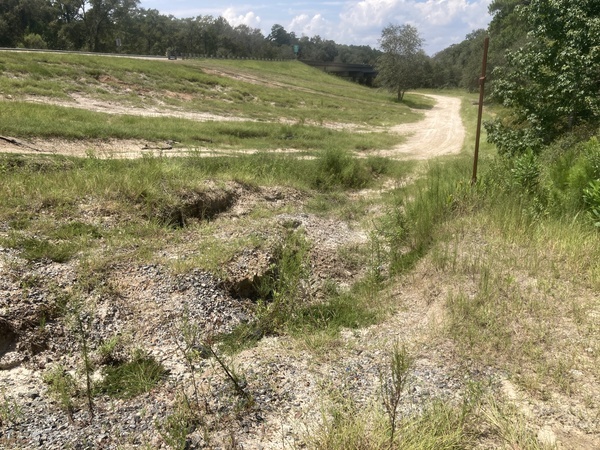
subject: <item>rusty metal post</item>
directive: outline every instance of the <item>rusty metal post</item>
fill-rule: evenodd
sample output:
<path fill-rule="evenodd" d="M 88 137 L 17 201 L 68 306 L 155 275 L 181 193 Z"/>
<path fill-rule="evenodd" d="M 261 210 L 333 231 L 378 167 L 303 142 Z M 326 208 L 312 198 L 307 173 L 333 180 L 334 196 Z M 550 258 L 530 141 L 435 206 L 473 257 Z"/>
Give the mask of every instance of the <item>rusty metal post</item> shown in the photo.
<path fill-rule="evenodd" d="M 481 77 L 479 78 L 480 90 L 478 109 L 478 115 L 475 146 L 473 168 L 473 172 L 471 184 L 475 184 L 477 180 L 477 170 L 480 138 L 483 107 L 485 82 L 486 78 L 487 62 L 488 49 L 489 45 L 489 38 L 487 35 L 484 42 L 484 50 Z"/>

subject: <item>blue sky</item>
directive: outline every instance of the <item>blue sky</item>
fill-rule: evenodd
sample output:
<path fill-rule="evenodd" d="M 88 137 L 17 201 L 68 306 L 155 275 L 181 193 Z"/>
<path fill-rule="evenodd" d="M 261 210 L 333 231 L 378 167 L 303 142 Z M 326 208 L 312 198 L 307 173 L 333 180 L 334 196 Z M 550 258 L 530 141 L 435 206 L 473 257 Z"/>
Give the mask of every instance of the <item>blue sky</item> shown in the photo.
<path fill-rule="evenodd" d="M 265 37 L 270 31 L 273 24 L 280 24 L 288 31 L 294 31 L 298 37 L 319 35 L 324 39 L 331 39 L 340 44 L 369 45 L 376 48 L 382 28 L 389 24 L 410 24 L 416 26 L 425 40 L 424 48 L 430 55 L 464 39 L 467 34 L 476 29 L 486 27 L 491 18 L 486 10 L 492 0 L 380 0 L 312 1 L 284 2 L 276 0 L 258 0 L 254 2 L 239 0 L 212 1 L 184 0 L 141 0 L 140 7 L 148 9 L 156 9 L 162 13 L 180 18 L 194 17 L 201 15 L 223 16 L 234 26 L 242 24 L 261 29 Z"/>

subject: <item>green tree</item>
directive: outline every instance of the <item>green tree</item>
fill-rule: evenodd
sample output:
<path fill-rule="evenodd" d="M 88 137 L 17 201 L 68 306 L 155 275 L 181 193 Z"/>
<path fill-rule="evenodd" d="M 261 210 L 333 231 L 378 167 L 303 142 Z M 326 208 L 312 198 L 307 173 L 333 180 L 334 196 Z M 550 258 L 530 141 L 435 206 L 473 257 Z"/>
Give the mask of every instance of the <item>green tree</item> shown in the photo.
<path fill-rule="evenodd" d="M 288 33 L 282 25 L 278 24 L 274 24 L 271 29 L 271 33 L 268 35 L 267 39 L 272 42 L 278 46 L 288 45 L 292 45 L 296 40 L 296 36 L 294 32 Z"/>
<path fill-rule="evenodd" d="M 577 126 L 597 127 L 600 123 L 600 3 L 596 0 L 531 0 L 529 5 L 521 9 L 530 29 L 528 42 L 522 47 L 507 54 L 506 65 L 495 70 L 494 95 L 508 109 L 509 113 L 486 125 L 489 140 L 497 145 L 499 150 L 506 153 L 519 153 L 530 149 L 535 151 Z"/>
<path fill-rule="evenodd" d="M 488 7 L 489 14 L 493 17 L 488 27 L 488 33 L 490 37 L 490 45 L 488 63 L 488 67 L 492 70 L 495 66 L 505 65 L 505 53 L 509 50 L 515 50 L 522 46 L 526 43 L 527 39 L 528 26 L 526 18 L 521 12 L 521 8 L 528 4 L 530 0 L 493 0 Z"/>
<path fill-rule="evenodd" d="M 29 33 L 24 36 L 23 40 L 23 44 L 24 48 L 33 49 L 47 49 L 47 44 L 42 37 L 38 34 L 33 33 Z"/>
<path fill-rule="evenodd" d="M 40 36 L 39 43 L 49 41 L 50 33 L 48 26 L 53 17 L 53 10 L 51 4 L 46 0 L 0 0 L 0 46 L 9 47 L 24 46 L 23 40 L 26 35 L 31 34 Z"/>
<path fill-rule="evenodd" d="M 376 66 L 378 71 L 377 82 L 382 86 L 397 94 L 399 102 L 403 99 L 405 92 L 410 89 L 418 88 L 423 84 L 425 72 L 425 64 L 428 58 L 422 50 L 423 40 L 420 36 L 417 28 L 411 25 L 390 25 L 382 29 L 382 36 L 379 41 L 383 54 L 378 58 Z"/>
<path fill-rule="evenodd" d="M 127 53 L 147 54 L 156 55 L 166 55 L 167 48 L 176 46 L 175 39 L 177 35 L 176 19 L 172 16 L 167 16 L 160 14 L 158 10 L 152 9 L 140 9 L 133 15 L 133 22 L 128 34 L 123 41 L 123 51 Z M 187 26 L 187 22 L 182 19 L 181 28 Z"/>
<path fill-rule="evenodd" d="M 301 49 L 301 55 L 300 59 L 320 61 L 333 61 L 338 55 L 338 47 L 334 41 L 328 40 L 324 40 L 318 35 L 317 35 L 310 38 L 304 35 L 298 42 Z"/>
<path fill-rule="evenodd" d="M 382 53 L 382 52 L 369 46 L 363 45 L 362 46 L 337 44 L 338 54 L 335 58 L 336 62 L 355 64 L 364 64 L 375 65 L 377 59 Z"/>
<path fill-rule="evenodd" d="M 264 57 L 264 49 L 266 45 L 266 41 L 260 29 L 255 29 L 243 24 L 241 24 L 234 28 L 233 40 L 236 53 L 239 56 L 247 57 L 253 55 L 256 57 Z"/>
<path fill-rule="evenodd" d="M 87 34 L 83 18 L 85 4 L 84 0 L 54 0 L 52 4 L 54 9 L 54 19 L 50 24 L 53 39 L 49 43 L 50 48 L 57 49 L 78 50 L 84 47 L 87 39 Z"/>
<path fill-rule="evenodd" d="M 125 31 L 126 27 L 122 26 L 128 17 L 132 16 L 135 12 L 140 0 L 85 0 L 83 10 L 83 20 L 87 31 L 88 49 L 95 52 L 116 50 L 115 38 L 118 37 L 119 32 Z"/>
<path fill-rule="evenodd" d="M 487 34 L 485 30 L 481 29 L 469 33 L 462 42 L 450 46 L 434 55 L 432 59 L 434 65 L 433 69 L 432 82 L 435 87 L 460 87 L 472 92 L 478 90 L 483 50 L 483 42 Z"/>

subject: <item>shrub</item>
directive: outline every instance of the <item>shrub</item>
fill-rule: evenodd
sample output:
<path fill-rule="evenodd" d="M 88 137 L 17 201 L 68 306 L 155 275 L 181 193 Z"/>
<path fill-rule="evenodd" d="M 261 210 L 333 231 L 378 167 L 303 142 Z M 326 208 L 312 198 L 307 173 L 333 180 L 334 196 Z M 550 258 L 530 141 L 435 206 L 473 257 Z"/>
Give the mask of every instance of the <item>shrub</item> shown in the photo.
<path fill-rule="evenodd" d="M 524 189 L 528 193 L 533 194 L 537 193 L 537 189 L 539 184 L 539 179 L 540 171 L 537 159 L 533 152 L 529 151 L 514 158 L 514 163 L 511 172 L 513 182 L 519 187 Z"/>
<path fill-rule="evenodd" d="M 352 157 L 348 152 L 338 149 L 328 149 L 317 159 L 313 183 L 314 187 L 327 190 L 338 187 L 347 188 L 362 188 L 366 186 L 371 179 L 371 174 L 364 163 Z"/>
<path fill-rule="evenodd" d="M 71 421 L 73 420 L 73 416 L 74 404 L 73 399 L 75 398 L 76 394 L 77 385 L 75 380 L 69 372 L 61 365 L 57 365 L 42 375 L 44 381 L 48 386 L 48 393 L 56 399 L 59 405 L 66 413 Z"/>
<path fill-rule="evenodd" d="M 600 142 L 594 137 L 585 142 L 574 144 L 568 139 L 567 143 L 572 145 L 564 149 L 561 142 L 547 148 L 542 155 L 541 165 L 543 169 L 542 176 L 543 187 L 547 190 L 551 208 L 558 214 L 576 215 L 581 210 L 590 206 L 588 201 L 584 197 L 584 191 L 590 188 L 590 183 L 600 178 Z"/>
<path fill-rule="evenodd" d="M 600 228 L 600 179 L 590 182 L 588 188 L 584 189 L 583 197 L 584 201 L 588 208 L 588 214 L 590 218 L 593 222 L 596 227 Z"/>
<path fill-rule="evenodd" d="M 23 40 L 23 44 L 22 44 L 24 48 L 33 49 L 47 49 L 47 44 L 43 38 L 38 34 L 33 33 L 29 33 L 24 36 Z"/>

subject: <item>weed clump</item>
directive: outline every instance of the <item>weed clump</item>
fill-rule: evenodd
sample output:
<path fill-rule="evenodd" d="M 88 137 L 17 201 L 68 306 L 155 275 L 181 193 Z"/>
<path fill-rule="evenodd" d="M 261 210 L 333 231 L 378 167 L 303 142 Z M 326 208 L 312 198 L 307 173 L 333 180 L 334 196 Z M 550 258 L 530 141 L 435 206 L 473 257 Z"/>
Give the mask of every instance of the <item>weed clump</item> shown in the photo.
<path fill-rule="evenodd" d="M 265 336 L 271 335 L 288 334 L 295 336 L 323 335 L 320 337 L 335 336 L 342 328 L 358 328 L 376 323 L 384 312 L 377 295 L 383 285 L 371 275 L 354 284 L 349 291 L 339 292 L 335 286 L 329 284 L 324 301 L 314 301 L 310 288 L 310 269 L 309 246 L 302 232 L 290 231 L 280 245 L 273 269 L 260 287 L 262 299 L 258 301 L 255 320 L 238 326 L 229 334 L 217 337 L 226 351 L 235 351 L 253 344 Z"/>
<path fill-rule="evenodd" d="M 365 164 L 357 159 L 352 157 L 348 152 L 338 149 L 327 149 L 317 158 L 313 181 L 312 183 L 315 188 L 323 190 L 330 190 L 336 188 L 357 189 L 364 188 L 371 180 L 371 175 Z"/>
<path fill-rule="evenodd" d="M 412 362 L 407 350 L 395 342 L 388 366 L 388 373 L 382 372 L 380 375 L 380 381 L 382 393 L 382 401 L 389 421 L 390 435 L 390 448 L 394 446 L 395 437 L 399 416 L 398 417 L 400 402 L 408 382 L 409 370 Z"/>
<path fill-rule="evenodd" d="M 188 401 L 180 396 L 177 401 L 173 413 L 165 417 L 162 421 L 158 421 L 155 426 L 162 438 L 169 447 L 174 450 L 184 450 L 189 448 L 189 441 L 188 437 L 197 427 L 200 421 L 195 412 L 190 406 Z"/>
<path fill-rule="evenodd" d="M 594 194 L 594 185 L 600 178 L 600 143 L 597 136 L 583 142 L 573 142 L 574 136 L 568 136 L 537 153 L 529 152 L 510 158 L 498 156 L 483 178 L 483 185 L 490 198 L 497 202 L 505 201 L 511 204 L 517 203 L 526 219 L 534 221 L 546 216 L 557 218 L 570 218 L 587 217 L 592 224 L 597 222 L 595 211 L 600 205 Z"/>
<path fill-rule="evenodd" d="M 255 341 L 263 336 L 277 334 L 283 332 L 288 324 L 296 318 L 302 308 L 310 297 L 309 283 L 310 271 L 309 251 L 310 246 L 303 233 L 299 231 L 288 230 L 284 237 L 274 250 L 273 255 L 274 262 L 258 288 L 260 298 L 257 308 L 257 319 L 251 324 L 242 326 L 240 332 Z"/>
<path fill-rule="evenodd" d="M 137 350 L 130 361 L 114 366 L 108 366 L 103 369 L 104 377 L 101 383 L 95 387 L 96 393 L 101 393 L 114 397 L 127 399 L 134 397 L 150 390 L 160 382 L 167 373 L 164 367 L 150 355 L 140 350 Z"/>
<path fill-rule="evenodd" d="M 43 379 L 48 386 L 48 392 L 57 400 L 60 407 L 67 415 L 71 423 L 73 422 L 74 400 L 77 390 L 77 385 L 73 376 L 68 372 L 64 366 L 60 365 L 56 365 L 44 374 Z"/>

